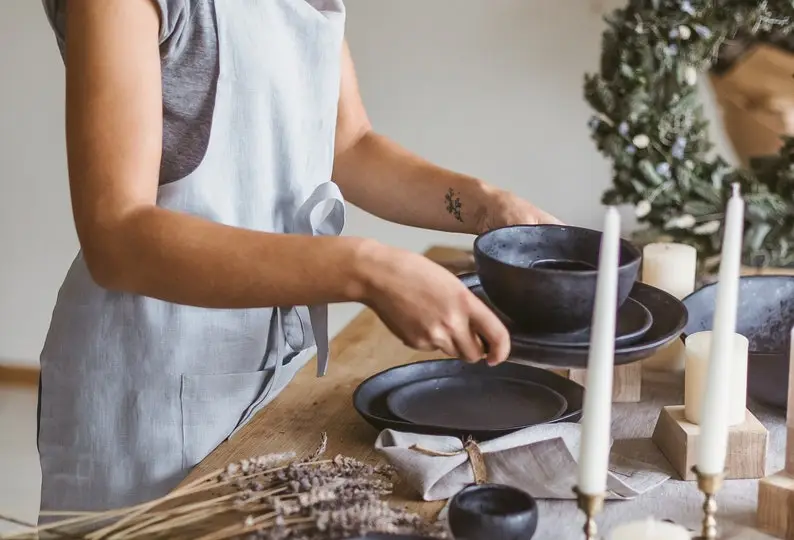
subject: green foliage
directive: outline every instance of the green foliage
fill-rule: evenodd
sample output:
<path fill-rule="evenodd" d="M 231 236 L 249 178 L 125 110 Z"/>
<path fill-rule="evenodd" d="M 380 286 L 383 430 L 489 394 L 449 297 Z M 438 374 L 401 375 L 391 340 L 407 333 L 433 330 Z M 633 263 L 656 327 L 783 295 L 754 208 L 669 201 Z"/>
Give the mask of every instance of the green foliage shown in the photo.
<path fill-rule="evenodd" d="M 705 259 L 719 254 L 725 205 L 733 182 L 739 182 L 746 201 L 745 259 L 748 264 L 794 266 L 794 138 L 786 137 L 780 154 L 754 160 L 749 170 L 732 170 L 714 151 L 708 136 L 709 125 L 697 95 L 697 77 L 711 66 L 723 42 L 739 33 L 790 32 L 794 29 L 794 0 L 629 0 L 627 7 L 613 11 L 606 19 L 599 74 L 585 75 L 584 95 L 595 112 L 589 124 L 598 149 L 613 162 L 613 186 L 602 195 L 604 204 L 634 204 L 639 221 L 647 226 L 644 235 L 662 236 L 697 246 Z"/>

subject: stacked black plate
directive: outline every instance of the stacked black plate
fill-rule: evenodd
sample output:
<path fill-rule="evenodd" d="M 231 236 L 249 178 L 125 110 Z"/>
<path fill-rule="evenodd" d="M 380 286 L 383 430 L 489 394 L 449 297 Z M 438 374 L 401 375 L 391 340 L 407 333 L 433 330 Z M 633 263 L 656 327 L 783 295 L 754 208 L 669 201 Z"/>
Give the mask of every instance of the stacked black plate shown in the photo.
<path fill-rule="evenodd" d="M 617 312 L 615 355 L 614 361 L 616 365 L 623 365 L 650 357 L 660 349 L 679 337 L 687 322 L 687 311 L 682 302 L 666 292 L 640 282 L 635 282 L 626 301 Z M 483 290 L 478 273 L 460 275 L 464 284 L 499 316 L 510 330 L 511 338 L 511 358 L 557 368 L 586 368 L 589 350 L 589 328 L 578 332 L 555 334 L 535 332 L 517 324 L 495 307 Z"/>
<path fill-rule="evenodd" d="M 557 225 L 522 225 L 496 229 L 480 235 L 474 242 L 474 256 L 478 272 L 460 276 L 467 287 L 498 315 L 509 329 L 512 340 L 512 358 L 560 368 L 585 368 L 587 362 L 598 272 L 601 232 L 582 228 Z M 679 336 L 687 322 L 687 311 L 681 301 L 663 291 L 636 281 L 641 261 L 641 251 L 628 241 L 620 240 L 617 274 L 617 304 L 615 346 L 615 365 L 621 365 L 649 357 Z"/>
<path fill-rule="evenodd" d="M 354 406 L 361 416 L 376 429 L 390 429 L 407 432 L 489 440 L 534 425 L 555 422 L 577 422 L 582 414 L 583 388 L 578 384 L 544 369 L 509 362 L 492 368 L 483 363 L 468 364 L 457 359 L 441 359 L 407 364 L 376 374 L 360 384 L 353 396 Z"/>
<path fill-rule="evenodd" d="M 590 341 L 589 326 L 593 313 L 601 232 L 573 227 L 544 225 L 507 227 L 490 231 L 478 237 L 473 247 L 478 272 L 459 276 L 463 283 L 501 318 L 511 333 L 511 359 L 522 363 L 509 362 L 493 368 L 482 363 L 470 365 L 455 359 L 415 363 L 382 372 L 363 382 L 354 394 L 354 405 L 363 418 L 376 428 L 488 440 L 537 424 L 578 421 L 582 410 L 583 387 L 563 377 L 526 363 L 562 368 L 586 368 Z M 679 337 L 687 321 L 687 310 L 678 299 L 656 288 L 636 282 L 641 256 L 639 250 L 623 239 L 620 246 L 617 286 L 618 306 L 615 342 L 615 365 L 642 360 Z"/>

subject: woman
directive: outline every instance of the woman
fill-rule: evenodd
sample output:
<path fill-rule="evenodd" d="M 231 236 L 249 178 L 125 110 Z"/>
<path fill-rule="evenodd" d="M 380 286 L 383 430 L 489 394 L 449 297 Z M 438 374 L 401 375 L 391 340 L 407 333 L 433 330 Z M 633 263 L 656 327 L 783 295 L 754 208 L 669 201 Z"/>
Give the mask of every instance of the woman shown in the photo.
<path fill-rule="evenodd" d="M 372 131 L 360 99 L 352 62 L 344 38 L 343 0 L 43 0 L 66 62 L 67 147 L 73 211 L 81 249 L 61 288 L 42 355 L 39 444 L 43 477 L 42 510 L 95 510 L 130 505 L 159 495 L 174 487 L 191 468 L 279 393 L 317 348 L 319 372 L 323 373 L 328 356 L 327 303 L 350 301 L 368 304 L 406 345 L 476 361 L 484 356 L 480 336 L 489 344 L 487 361 L 498 364 L 508 355 L 508 334 L 497 318 L 449 273 L 418 255 L 359 238 L 339 237 L 344 219 L 344 199 L 384 219 L 416 227 L 470 233 L 513 223 L 554 221 L 528 203 L 477 180 L 432 166 Z"/>

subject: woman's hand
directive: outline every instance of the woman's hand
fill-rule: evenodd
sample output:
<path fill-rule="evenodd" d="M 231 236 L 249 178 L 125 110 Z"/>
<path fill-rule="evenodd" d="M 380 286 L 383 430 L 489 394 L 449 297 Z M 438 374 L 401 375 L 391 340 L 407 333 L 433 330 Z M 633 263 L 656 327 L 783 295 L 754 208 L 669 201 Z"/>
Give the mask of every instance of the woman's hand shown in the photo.
<path fill-rule="evenodd" d="M 374 242 L 361 251 L 357 264 L 367 286 L 362 301 L 374 310 L 391 331 L 407 345 L 415 349 L 427 351 L 440 350 L 452 357 L 457 357 L 470 362 L 476 362 L 486 356 L 483 341 L 487 346 L 487 363 L 494 366 L 507 359 L 510 347 L 510 338 L 506 328 L 491 310 L 487 307 L 452 274 L 423 256 L 389 247 Z"/>
<path fill-rule="evenodd" d="M 511 225 L 562 224 L 560 220 L 535 206 L 529 202 L 505 190 L 493 188 L 485 199 L 482 210 L 476 225 L 478 234 L 494 229 Z"/>

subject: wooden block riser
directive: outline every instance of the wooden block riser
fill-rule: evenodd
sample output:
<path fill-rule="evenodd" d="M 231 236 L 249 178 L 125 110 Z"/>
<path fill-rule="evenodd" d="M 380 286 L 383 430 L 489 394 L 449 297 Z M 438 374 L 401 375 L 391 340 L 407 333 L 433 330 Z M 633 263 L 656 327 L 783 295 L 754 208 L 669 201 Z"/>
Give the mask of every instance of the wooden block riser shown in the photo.
<path fill-rule="evenodd" d="M 787 426 L 787 431 L 785 465 L 785 471 L 794 476 L 794 426 Z"/>
<path fill-rule="evenodd" d="M 618 403 L 638 403 L 641 399 L 642 367 L 642 362 L 635 362 L 630 364 L 619 366 L 614 369 L 613 380 L 613 402 Z M 584 386 L 586 381 L 586 369 L 579 369 L 577 370 L 570 370 L 568 374 L 569 379 Z"/>
<path fill-rule="evenodd" d="M 757 524 L 759 529 L 773 536 L 787 540 L 794 540 L 794 476 L 784 471 L 774 474 L 759 481 Z"/>
<path fill-rule="evenodd" d="M 697 441 L 699 434 L 699 426 L 686 421 L 684 414 L 684 405 L 662 408 L 653 435 L 653 441 L 668 460 L 681 479 L 686 480 L 697 480 L 692 470 L 696 462 Z M 768 441 L 768 431 L 748 410 L 745 423 L 729 428 L 729 439 L 726 460 L 726 479 L 754 479 L 763 478 L 766 473 L 766 460 Z"/>

